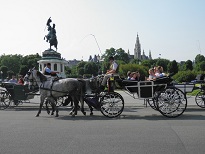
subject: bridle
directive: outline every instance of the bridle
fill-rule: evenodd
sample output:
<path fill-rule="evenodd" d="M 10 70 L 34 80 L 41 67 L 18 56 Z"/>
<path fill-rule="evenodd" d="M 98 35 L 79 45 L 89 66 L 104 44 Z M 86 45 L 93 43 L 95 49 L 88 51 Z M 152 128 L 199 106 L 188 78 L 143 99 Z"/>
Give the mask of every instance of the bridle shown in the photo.
<path fill-rule="evenodd" d="M 24 80 L 29 82 L 29 85 L 32 86 L 39 85 L 37 83 L 41 80 L 37 81 L 34 77 L 33 72 L 33 70 L 29 70 L 26 75 L 25 74 Z M 32 76 L 31 78 L 29 77 Z"/>

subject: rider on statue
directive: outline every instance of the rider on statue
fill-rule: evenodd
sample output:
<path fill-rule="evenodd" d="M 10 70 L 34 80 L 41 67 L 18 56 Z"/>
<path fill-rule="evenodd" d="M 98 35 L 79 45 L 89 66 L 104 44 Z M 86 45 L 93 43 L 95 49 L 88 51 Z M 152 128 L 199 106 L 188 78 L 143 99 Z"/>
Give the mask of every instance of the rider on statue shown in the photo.
<path fill-rule="evenodd" d="M 46 26 L 47 25 L 48 34 L 43 38 L 45 39 L 46 37 L 46 42 L 49 42 L 50 44 L 50 49 L 51 51 L 51 46 L 54 46 L 56 49 L 57 52 L 57 45 L 58 43 L 56 34 L 55 25 L 56 24 L 53 24 L 53 28 L 50 24 L 52 22 L 51 17 L 47 20 Z"/>

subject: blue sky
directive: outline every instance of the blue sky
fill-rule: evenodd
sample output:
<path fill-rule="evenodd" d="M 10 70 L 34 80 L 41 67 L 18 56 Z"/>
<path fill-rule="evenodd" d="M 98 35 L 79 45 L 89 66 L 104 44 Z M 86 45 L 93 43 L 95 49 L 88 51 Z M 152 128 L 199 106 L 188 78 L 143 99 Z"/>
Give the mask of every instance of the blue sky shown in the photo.
<path fill-rule="evenodd" d="M 205 54 L 205 8 L 205 0 L 28 0 L 0 0 L 0 22 L 1 20 L 0 31 L 1 37 L 0 54 L 20 54 L 25 55 L 38 53 L 40 54 L 45 50 L 49 48 L 49 44 L 42 39 L 47 32 L 45 28 L 47 19 L 51 17 L 56 26 L 58 41 L 58 50 L 62 55 L 62 57 L 68 60 L 77 59 L 81 59 L 88 60 L 89 55 L 100 54 L 95 37 L 102 53 L 107 49 L 112 47 L 116 49 L 121 48 L 133 54 L 137 35 L 138 32 L 142 49 L 148 55 L 150 49 L 153 58 L 158 58 L 160 53 L 162 58 L 180 61 L 193 60 L 197 54 Z"/>

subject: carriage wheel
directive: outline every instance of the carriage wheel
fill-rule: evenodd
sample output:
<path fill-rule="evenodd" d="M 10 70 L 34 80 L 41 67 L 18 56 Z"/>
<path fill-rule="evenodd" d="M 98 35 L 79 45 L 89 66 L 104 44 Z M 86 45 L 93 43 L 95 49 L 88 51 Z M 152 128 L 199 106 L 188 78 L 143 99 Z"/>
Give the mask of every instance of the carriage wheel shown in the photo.
<path fill-rule="evenodd" d="M 160 113 L 165 116 L 168 117 L 172 118 L 180 116 L 186 110 L 187 104 L 187 100 L 186 96 L 180 89 L 173 87 L 169 87 L 163 91 L 160 92 L 157 98 L 156 106 Z"/>
<path fill-rule="evenodd" d="M 63 106 L 64 101 L 64 97 L 58 97 L 57 101 L 56 102 L 56 106 Z"/>
<path fill-rule="evenodd" d="M 3 110 L 7 108 L 8 106 L 9 108 L 10 102 L 10 96 L 8 92 L 9 91 L 7 91 L 0 89 L 0 110 Z"/>
<path fill-rule="evenodd" d="M 157 107 L 156 103 L 158 95 L 159 95 L 159 92 L 158 91 L 154 93 L 154 97 L 152 99 L 148 99 L 146 100 L 152 109 L 157 110 L 158 110 Z"/>
<path fill-rule="evenodd" d="M 196 104 L 200 107 L 203 108 L 205 108 L 205 92 L 203 91 L 199 91 L 196 96 L 195 99 Z"/>
<path fill-rule="evenodd" d="M 152 98 L 153 99 L 146 99 L 147 103 L 149 104 L 152 109 L 157 110 L 156 105 L 156 99 Z"/>
<path fill-rule="evenodd" d="M 103 96 L 102 97 L 100 100 L 101 107 L 100 110 L 103 115 L 107 117 L 112 118 L 119 116 L 123 111 L 124 107 L 124 100 L 122 96 L 118 93 L 117 92 L 113 92 L 111 93 L 107 93 Z"/>

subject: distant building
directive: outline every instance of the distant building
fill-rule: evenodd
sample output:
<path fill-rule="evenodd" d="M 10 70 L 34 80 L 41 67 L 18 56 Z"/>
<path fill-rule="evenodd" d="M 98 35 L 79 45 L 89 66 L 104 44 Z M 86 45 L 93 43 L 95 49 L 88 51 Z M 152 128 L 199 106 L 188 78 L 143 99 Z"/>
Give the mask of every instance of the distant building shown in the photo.
<path fill-rule="evenodd" d="M 83 60 L 79 60 L 73 59 L 75 60 L 68 60 L 68 67 L 73 68 L 71 67 L 75 66 Z"/>
<path fill-rule="evenodd" d="M 137 37 L 134 50 L 134 59 L 144 60 L 148 59 L 152 59 L 151 52 L 149 49 L 149 56 L 146 56 L 144 50 L 143 51 L 142 55 L 141 52 L 141 44 L 140 43 L 138 34 L 137 33 Z M 129 56 L 132 57 L 132 55 Z"/>
<path fill-rule="evenodd" d="M 100 57 L 98 53 L 97 57 L 95 54 L 93 58 L 92 58 L 91 54 L 88 60 L 88 62 L 99 62 L 100 61 Z"/>

